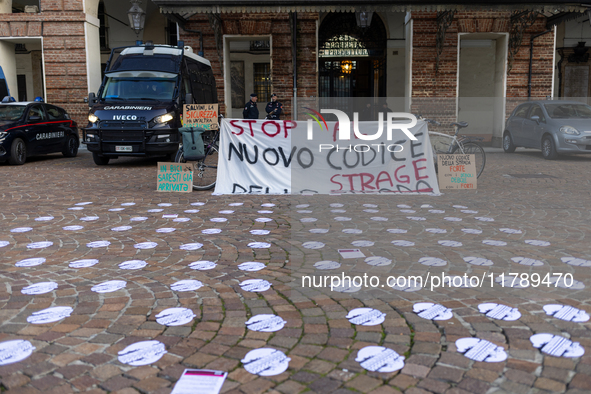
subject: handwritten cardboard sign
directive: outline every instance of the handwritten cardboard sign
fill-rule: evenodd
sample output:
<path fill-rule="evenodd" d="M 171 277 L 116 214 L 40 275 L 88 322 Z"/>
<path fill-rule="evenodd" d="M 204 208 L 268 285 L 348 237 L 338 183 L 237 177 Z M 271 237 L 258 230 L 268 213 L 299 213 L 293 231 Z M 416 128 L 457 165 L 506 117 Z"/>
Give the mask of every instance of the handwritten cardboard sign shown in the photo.
<path fill-rule="evenodd" d="M 218 104 L 185 104 L 183 107 L 183 127 L 197 127 L 209 130 L 218 130 Z"/>
<path fill-rule="evenodd" d="M 157 191 L 162 192 L 191 192 L 193 188 L 193 167 L 191 164 L 179 163 L 173 163 L 157 162 L 158 169 L 157 176 Z"/>
<path fill-rule="evenodd" d="M 440 154 L 437 155 L 438 163 L 438 178 L 440 190 L 453 189 L 477 189 L 477 179 L 475 163 L 475 155 L 468 155 L 454 154 L 444 155 Z"/>

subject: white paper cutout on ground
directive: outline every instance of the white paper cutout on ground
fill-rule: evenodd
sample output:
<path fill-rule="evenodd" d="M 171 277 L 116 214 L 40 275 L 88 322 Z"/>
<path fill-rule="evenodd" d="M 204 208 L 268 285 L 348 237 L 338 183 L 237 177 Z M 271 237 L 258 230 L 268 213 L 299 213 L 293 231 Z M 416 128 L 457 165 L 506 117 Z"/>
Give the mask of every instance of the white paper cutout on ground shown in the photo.
<path fill-rule="evenodd" d="M 337 221 L 350 221 L 353 220 L 349 217 L 335 217 L 334 220 Z"/>
<path fill-rule="evenodd" d="M 54 217 L 52 216 L 40 216 L 42 217 L 38 217 L 33 220 L 37 221 L 49 221 L 54 219 Z"/>
<path fill-rule="evenodd" d="M 133 217 L 128 220 L 133 221 L 144 221 L 149 219 L 146 217 Z"/>
<path fill-rule="evenodd" d="M 385 320 L 386 314 L 378 310 L 371 308 L 357 308 L 348 312 L 346 316 L 350 323 L 356 325 L 368 326 L 372 326 L 382 324 Z"/>
<path fill-rule="evenodd" d="M 263 269 L 266 267 L 264 263 L 258 262 L 245 262 L 238 265 L 238 268 L 243 271 L 252 272 L 258 271 Z"/>
<path fill-rule="evenodd" d="M 267 235 L 271 232 L 269 230 L 257 229 L 253 230 L 250 230 L 249 232 L 254 235 Z"/>
<path fill-rule="evenodd" d="M 168 207 L 172 206 L 172 203 L 160 203 L 156 205 L 164 207 Z"/>
<path fill-rule="evenodd" d="M 363 204 L 363 207 L 370 208 L 378 208 L 378 205 L 376 204 Z"/>
<path fill-rule="evenodd" d="M 474 234 L 481 234 L 482 232 L 483 231 L 479 229 L 463 228 L 461 231 L 465 232 L 463 233 Z"/>
<path fill-rule="evenodd" d="M 571 306 L 558 304 L 546 304 L 543 308 L 547 315 L 553 316 L 558 319 L 566 321 L 579 322 L 579 323 L 588 321 L 590 318 L 589 314 L 588 314 L 583 310 L 578 309 Z"/>
<path fill-rule="evenodd" d="M 111 227 L 111 231 L 114 231 L 119 232 L 128 230 L 132 229 L 132 226 L 120 226 L 112 228 Z"/>
<path fill-rule="evenodd" d="M 108 211 L 113 212 L 119 212 L 125 210 L 125 208 L 110 208 L 112 209 L 108 209 Z"/>
<path fill-rule="evenodd" d="M 206 204 L 203 202 L 194 202 L 196 203 L 192 203 L 189 205 L 196 206 L 202 206 Z"/>
<path fill-rule="evenodd" d="M 354 246 L 361 247 L 370 247 L 374 245 L 374 242 L 365 240 L 357 240 L 350 243 Z"/>
<path fill-rule="evenodd" d="M 494 246 L 506 246 L 507 244 L 507 242 L 495 240 L 483 240 L 482 243 L 487 245 Z"/>
<path fill-rule="evenodd" d="M 222 210 L 217 213 L 224 214 L 232 214 L 236 211 L 232 210 Z"/>
<path fill-rule="evenodd" d="M 476 214 L 480 211 L 470 210 L 461 210 L 462 213 L 471 214 Z"/>
<path fill-rule="evenodd" d="M 150 341 L 143 341 L 135 343 L 118 352 L 118 361 L 124 364 L 135 366 L 140 366 L 152 364 L 158 361 L 167 352 L 164 344 L 156 340 L 152 340 Z"/>
<path fill-rule="evenodd" d="M 325 260 L 317 262 L 314 265 L 315 268 L 321 270 L 328 270 L 337 269 L 341 267 L 341 264 L 335 261 Z"/>
<path fill-rule="evenodd" d="M 442 305 L 428 302 L 422 302 L 413 304 L 413 310 L 416 314 L 422 318 L 429 320 L 450 320 L 453 316 L 452 310 L 443 306 Z"/>
<path fill-rule="evenodd" d="M 407 217 L 407 219 L 415 221 L 426 221 L 426 218 L 424 217 L 419 217 L 409 216 L 411 217 Z"/>
<path fill-rule="evenodd" d="M 499 230 L 502 232 L 509 234 L 521 234 L 522 232 L 522 230 L 507 228 L 500 228 Z"/>
<path fill-rule="evenodd" d="M 363 211 L 363 212 L 370 213 L 377 213 L 380 211 L 376 209 L 366 209 L 364 210 Z"/>
<path fill-rule="evenodd" d="M 345 213 L 346 211 L 347 210 L 339 209 L 334 209 L 330 211 L 333 213 Z"/>
<path fill-rule="evenodd" d="M 438 234 L 447 233 L 447 231 L 446 229 L 436 228 L 429 228 L 425 229 L 426 232 Z"/>
<path fill-rule="evenodd" d="M 311 210 L 298 210 L 297 213 L 302 213 L 300 214 L 307 213 L 313 213 L 313 211 Z M 260 211 L 259 212 L 260 214 Z"/>
<path fill-rule="evenodd" d="M 342 232 L 348 234 L 359 234 L 363 233 L 363 231 L 359 229 L 343 229 Z"/>
<path fill-rule="evenodd" d="M 188 222 L 192 219 L 189 218 L 181 217 L 179 218 L 177 218 L 173 219 L 173 222 L 180 222 L 178 223 Z"/>
<path fill-rule="evenodd" d="M 128 202 L 126 203 L 122 203 L 121 206 L 133 206 L 137 204 L 133 202 Z"/>
<path fill-rule="evenodd" d="M 83 206 L 88 205 L 93 203 L 91 202 L 80 202 L 73 205 L 79 206 Z"/>
<path fill-rule="evenodd" d="M 425 204 L 421 205 L 421 208 L 433 208 L 433 206 L 429 204 Z"/>
<path fill-rule="evenodd" d="M 165 214 L 161 216 L 163 217 L 161 218 L 172 219 L 177 218 L 178 216 L 178 214 Z"/>
<path fill-rule="evenodd" d="M 193 291 L 197 290 L 203 286 L 203 284 L 201 281 L 188 279 L 186 280 L 181 280 L 176 282 L 170 286 L 171 290 L 180 292 Z"/>
<path fill-rule="evenodd" d="M 369 371 L 375 372 L 390 373 L 402 369 L 404 366 L 404 361 L 405 357 L 400 355 L 392 349 L 380 346 L 366 346 L 358 351 L 357 356 L 355 360 L 365 369 Z"/>
<path fill-rule="evenodd" d="M 440 258 L 432 257 L 423 257 L 418 260 L 420 264 L 428 266 L 432 266 L 436 267 L 443 266 L 447 265 L 447 261 L 444 260 Z"/>
<path fill-rule="evenodd" d="M 81 221 L 87 221 L 85 222 L 95 221 L 99 219 L 99 217 L 97 216 L 88 216 L 80 218 Z"/>
<path fill-rule="evenodd" d="M 250 279 L 244 281 L 239 284 L 242 290 L 252 292 L 263 292 L 270 289 L 271 285 L 271 283 L 263 279 Z"/>
<path fill-rule="evenodd" d="M 555 287 L 567 289 L 572 290 L 580 290 L 585 288 L 585 286 L 583 282 L 575 280 L 571 280 L 572 278 L 567 279 L 566 281 L 564 276 L 560 277 L 556 276 L 552 276 L 549 281 L 551 285 L 555 286 Z M 568 286 L 567 284 L 568 281 Z"/>
<path fill-rule="evenodd" d="M 306 208 L 310 206 L 310 204 L 300 204 L 295 206 L 297 207 L 295 208 Z"/>
<path fill-rule="evenodd" d="M 398 204 L 397 207 L 400 208 L 411 208 L 411 206 L 410 205 L 402 204 Z"/>
<path fill-rule="evenodd" d="M 533 259 L 532 258 L 518 257 L 515 257 L 511 258 L 511 262 L 512 261 L 519 264 L 529 266 L 541 266 L 545 264 L 542 261 Z"/>
<path fill-rule="evenodd" d="M 43 324 L 56 322 L 65 318 L 69 317 L 74 310 L 70 307 L 59 306 L 57 307 L 52 307 L 37 311 L 33 313 L 27 318 L 27 322 L 33 324 Z"/>
<path fill-rule="evenodd" d="M 58 288 L 58 284 L 55 282 L 37 282 L 39 283 L 32 284 L 23 288 L 21 291 L 22 294 L 32 295 L 48 293 Z"/>
<path fill-rule="evenodd" d="M 254 220 L 257 222 L 261 222 L 265 223 L 266 222 L 270 222 L 274 220 L 270 218 L 258 218 Z"/>
<path fill-rule="evenodd" d="M 385 257 L 379 256 L 370 256 L 364 260 L 368 265 L 375 266 L 386 266 L 391 264 L 392 262 L 393 261 Z"/>
<path fill-rule="evenodd" d="M 458 222 L 458 221 L 462 221 L 462 218 L 454 217 L 444 217 L 444 220 Z"/>
<path fill-rule="evenodd" d="M 359 249 L 338 249 L 339 254 L 345 259 L 357 258 L 361 258 L 366 257 Z"/>
<path fill-rule="evenodd" d="M 69 208 L 68 209 L 68 210 L 72 210 L 77 211 L 85 209 L 82 207 L 71 207 Z"/>
<path fill-rule="evenodd" d="M 111 244 L 110 241 L 100 240 L 102 241 L 94 241 L 86 244 L 87 247 L 91 248 L 95 248 L 106 247 L 110 245 Z"/>
<path fill-rule="evenodd" d="M 199 243 L 188 243 L 186 244 L 182 244 L 178 249 L 191 251 L 193 250 L 197 250 L 203 247 L 203 244 Z"/>
<path fill-rule="evenodd" d="M 174 308 L 169 308 L 164 310 L 155 316 L 157 323 L 166 326 L 178 326 L 190 323 L 196 316 L 191 309 L 179 307 Z"/>
<path fill-rule="evenodd" d="M 414 246 L 415 244 L 414 242 L 403 240 L 393 240 L 391 243 L 396 246 L 404 246 L 402 247 Z"/>
<path fill-rule="evenodd" d="M 494 265 L 493 261 L 484 258 L 471 256 L 470 256 L 462 258 L 464 261 L 472 265 L 483 266 L 490 266 Z"/>
<path fill-rule="evenodd" d="M 36 348 L 27 340 L 18 339 L 14 340 L 5 341 L 0 343 L 0 366 L 6 365 L 22 361 L 30 356 Z"/>
<path fill-rule="evenodd" d="M 252 374 L 262 376 L 272 376 L 280 374 L 286 371 L 291 359 L 282 352 L 278 350 L 269 348 L 261 348 L 252 350 L 245 355 L 244 359 L 241 360 L 244 366 L 245 370 Z"/>
<path fill-rule="evenodd" d="M 188 267 L 195 270 L 201 270 L 199 271 L 209 270 L 214 268 L 218 265 L 214 262 L 205 260 L 200 260 L 202 261 L 197 261 L 190 263 Z"/>
<path fill-rule="evenodd" d="M 247 245 L 247 246 L 254 249 L 261 249 L 270 248 L 271 246 L 271 244 L 270 243 L 262 242 L 252 242 Z"/>
<path fill-rule="evenodd" d="M 460 247 L 464 245 L 460 242 L 448 240 L 441 240 L 437 243 L 443 246 L 454 247 Z"/>
<path fill-rule="evenodd" d="M 351 283 L 347 280 L 344 282 L 337 286 L 331 288 L 331 291 L 333 291 L 341 293 L 352 293 L 357 292 L 361 290 L 361 286 L 356 285 L 356 284 L 351 281 Z"/>
<path fill-rule="evenodd" d="M 99 263 L 99 259 L 84 259 L 75 261 L 69 263 L 69 267 L 72 268 L 85 268 L 93 266 Z"/>
<path fill-rule="evenodd" d="M 29 243 L 27 246 L 28 249 L 39 249 L 49 247 L 53 245 L 53 242 L 49 241 L 41 241 L 43 242 L 39 242 Z M 4 245 L 5 247 L 8 243 L 5 245 Z"/>
<path fill-rule="evenodd" d="M 200 210 L 194 209 L 188 209 L 190 210 L 185 210 L 184 213 L 194 214 L 200 212 Z"/>
<path fill-rule="evenodd" d="M 177 230 L 175 229 L 177 228 L 159 228 L 155 230 L 158 233 L 171 233 Z"/>
<path fill-rule="evenodd" d="M 241 206 L 244 204 L 242 203 L 231 203 L 227 205 L 231 206 Z"/>
<path fill-rule="evenodd" d="M 256 212 L 259 212 L 257 213 L 266 214 L 271 214 L 274 212 L 271 210 L 260 210 Z"/>
<path fill-rule="evenodd" d="M 119 264 L 118 266 L 120 269 L 129 270 L 134 270 L 143 268 L 148 265 L 146 261 L 140 260 L 130 260 Z"/>
<path fill-rule="evenodd" d="M 68 231 L 74 231 L 83 229 L 85 227 L 78 225 L 72 225 L 70 226 L 66 226 L 62 228 L 63 230 Z"/>
<path fill-rule="evenodd" d="M 324 247 L 325 245 L 324 243 L 315 241 L 310 241 L 302 244 L 302 248 L 303 247 L 307 249 L 320 249 Z"/>
<path fill-rule="evenodd" d="M 272 314 L 260 314 L 252 317 L 245 323 L 246 327 L 250 330 L 260 332 L 275 332 L 281 330 L 287 322 L 280 317 Z"/>
<path fill-rule="evenodd" d="M 277 204 L 269 203 L 265 203 L 260 205 L 263 207 L 273 207 Z"/>
<path fill-rule="evenodd" d="M 10 232 L 15 233 L 22 233 L 27 232 L 33 230 L 33 228 L 29 227 L 17 227 L 19 228 L 14 228 L 10 230 Z M 7 242 L 5 241 L 0 241 L 0 243 Z"/>
<path fill-rule="evenodd" d="M 98 293 L 108 293 L 117 291 L 126 287 L 127 282 L 122 280 L 110 280 L 112 281 L 107 281 L 96 285 L 91 288 L 91 291 Z"/>
<path fill-rule="evenodd" d="M 379 221 L 388 221 L 389 219 L 385 217 L 371 217 L 370 220 Z"/>
<path fill-rule="evenodd" d="M 507 354 L 503 348 L 483 339 L 475 338 L 469 337 L 471 338 L 461 338 L 456 340 L 455 344 L 458 352 L 461 353 L 466 357 L 472 360 L 480 362 L 500 362 L 507 359 Z"/>
<path fill-rule="evenodd" d="M 400 212 L 403 213 L 416 213 L 416 210 L 408 209 L 401 209 Z"/>
<path fill-rule="evenodd" d="M 453 205 L 453 208 L 462 209 L 468 209 L 468 207 L 461 205 Z"/>
<path fill-rule="evenodd" d="M 309 232 L 317 234 L 321 234 L 328 233 L 329 231 L 329 229 L 317 228 L 312 228 L 314 229 L 310 229 Z"/>
<path fill-rule="evenodd" d="M 305 223 L 315 222 L 319 219 L 313 218 L 302 218 L 301 217 L 300 222 Z"/>
<path fill-rule="evenodd" d="M 163 210 L 165 209 L 161 209 L 157 208 L 158 209 L 150 209 L 146 212 L 151 213 L 157 213 L 165 211 Z"/>
<path fill-rule="evenodd" d="M 398 234 L 399 233 L 407 233 L 408 230 L 402 229 L 387 229 L 387 232 L 392 233 Z"/>
<path fill-rule="evenodd" d="M 539 349 L 545 353 L 555 357 L 562 357 L 573 358 L 580 357 L 585 353 L 585 349 L 578 342 L 574 342 L 562 336 L 548 333 L 538 333 L 540 334 L 535 334 L 530 337 L 530 341 L 534 347 Z"/>
<path fill-rule="evenodd" d="M 210 220 L 211 222 L 215 222 L 219 223 L 228 221 L 228 219 L 226 218 L 211 218 Z"/>
<path fill-rule="evenodd" d="M 511 307 L 506 305 L 494 303 L 483 303 L 478 306 L 479 311 L 487 316 L 487 317 L 499 320 L 508 321 L 514 321 L 518 320 L 522 316 L 518 308 Z"/>
<path fill-rule="evenodd" d="M 550 244 L 550 242 L 539 240 L 524 240 L 525 243 L 530 245 L 539 246 L 549 246 Z"/>
<path fill-rule="evenodd" d="M 143 243 L 138 243 L 134 245 L 134 248 L 139 249 L 150 249 L 155 248 L 158 244 L 155 242 L 141 242 Z"/>
<path fill-rule="evenodd" d="M 502 286 L 506 288 L 509 287 L 520 289 L 529 287 L 530 286 L 529 281 L 522 281 L 520 277 L 515 278 L 515 276 L 508 275 L 504 275 L 504 279 L 500 276 L 499 276 L 495 278 L 495 282 Z"/>
<path fill-rule="evenodd" d="M 28 267 L 37 266 L 42 264 L 47 260 L 44 258 L 29 258 L 22 260 L 18 261 L 15 265 L 17 267 Z"/>
<path fill-rule="evenodd" d="M 474 219 L 481 221 L 489 222 L 496 221 L 493 218 L 487 217 L 474 217 Z"/>
<path fill-rule="evenodd" d="M 588 267 L 591 266 L 591 260 L 585 260 L 580 258 L 570 257 L 562 257 L 561 260 L 564 263 L 574 266 Z"/>
<path fill-rule="evenodd" d="M 441 214 L 445 213 L 445 210 L 432 209 L 428 211 L 431 213 Z"/>
<path fill-rule="evenodd" d="M 210 234 L 208 235 L 214 234 L 218 234 L 222 232 L 222 230 L 220 229 L 214 228 L 210 228 L 212 229 L 205 229 L 201 231 L 204 234 Z"/>
<path fill-rule="evenodd" d="M 8 241 L 0 241 L 0 248 L 4 247 L 10 244 Z M 31 245 L 30 243 L 29 245 Z"/>
<path fill-rule="evenodd" d="M 329 206 L 333 208 L 339 208 L 344 206 L 344 204 L 338 203 L 331 203 Z"/>
<path fill-rule="evenodd" d="M 418 291 L 422 289 L 421 283 L 413 279 L 408 279 L 404 276 L 400 276 L 395 280 L 390 280 L 388 284 L 391 288 L 395 290 L 407 292 L 411 292 Z"/>

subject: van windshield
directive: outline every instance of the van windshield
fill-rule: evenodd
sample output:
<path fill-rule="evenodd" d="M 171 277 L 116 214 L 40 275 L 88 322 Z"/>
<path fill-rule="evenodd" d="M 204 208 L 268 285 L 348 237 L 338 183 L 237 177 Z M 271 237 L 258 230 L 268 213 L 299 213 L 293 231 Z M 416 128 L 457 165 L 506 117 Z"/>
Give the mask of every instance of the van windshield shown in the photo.
<path fill-rule="evenodd" d="M 100 98 L 104 100 L 124 100 L 128 101 L 139 100 L 148 100 L 167 101 L 172 100 L 176 84 L 176 77 L 152 77 L 148 78 L 144 77 L 124 76 L 108 76 L 102 94 Z"/>

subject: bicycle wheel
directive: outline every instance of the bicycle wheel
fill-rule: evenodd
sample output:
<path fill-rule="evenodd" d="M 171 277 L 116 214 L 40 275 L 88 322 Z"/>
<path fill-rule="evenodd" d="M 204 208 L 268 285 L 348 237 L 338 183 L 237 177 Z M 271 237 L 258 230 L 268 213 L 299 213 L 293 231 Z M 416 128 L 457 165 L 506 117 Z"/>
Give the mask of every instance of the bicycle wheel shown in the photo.
<path fill-rule="evenodd" d="M 480 176 L 484 169 L 486 160 L 484 149 L 478 144 L 474 142 L 465 142 L 457 146 L 453 149 L 452 154 L 475 154 L 475 166 L 477 174 L 477 178 Z"/>
<path fill-rule="evenodd" d="M 217 144 L 209 144 L 206 148 L 206 154 L 205 158 L 194 163 L 193 180 L 193 189 L 200 191 L 212 189 L 215 185 L 217 177 L 217 170 L 219 150 Z M 184 158 L 182 147 L 180 148 L 175 159 L 175 162 L 183 163 L 187 162 Z"/>

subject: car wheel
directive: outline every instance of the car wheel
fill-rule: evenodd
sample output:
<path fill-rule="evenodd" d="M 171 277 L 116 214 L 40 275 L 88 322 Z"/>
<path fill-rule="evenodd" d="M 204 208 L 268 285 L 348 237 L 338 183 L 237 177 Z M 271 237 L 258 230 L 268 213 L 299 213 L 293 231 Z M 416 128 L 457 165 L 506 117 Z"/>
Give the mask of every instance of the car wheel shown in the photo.
<path fill-rule="evenodd" d="M 25 163 L 27 155 L 27 151 L 25 142 L 21 138 L 17 138 L 12 142 L 11 149 L 11 155 L 9 159 L 9 163 L 13 165 L 22 165 Z"/>
<path fill-rule="evenodd" d="M 548 160 L 553 160 L 557 158 L 558 154 L 556 150 L 554 142 L 550 136 L 545 136 L 542 142 L 542 153 L 544 158 Z"/>
<path fill-rule="evenodd" d="M 66 141 L 66 142 L 62 151 L 62 154 L 66 157 L 75 157 L 77 156 L 78 148 L 78 144 L 77 139 L 73 136 L 69 136 Z"/>
<path fill-rule="evenodd" d="M 102 156 L 97 153 L 93 152 L 93 159 L 95 164 L 98 165 L 106 165 L 109 163 L 110 159 L 109 157 Z"/>
<path fill-rule="evenodd" d="M 507 131 L 506 131 L 503 137 L 503 148 L 506 153 L 511 153 L 515 152 L 516 147 L 513 143 L 512 138 L 509 132 Z"/>

